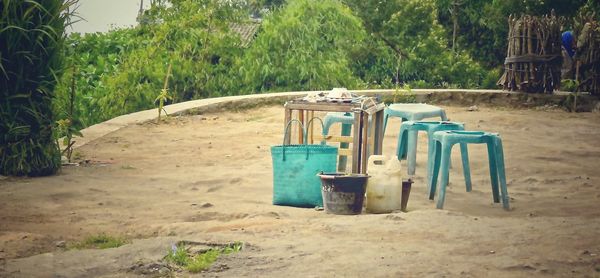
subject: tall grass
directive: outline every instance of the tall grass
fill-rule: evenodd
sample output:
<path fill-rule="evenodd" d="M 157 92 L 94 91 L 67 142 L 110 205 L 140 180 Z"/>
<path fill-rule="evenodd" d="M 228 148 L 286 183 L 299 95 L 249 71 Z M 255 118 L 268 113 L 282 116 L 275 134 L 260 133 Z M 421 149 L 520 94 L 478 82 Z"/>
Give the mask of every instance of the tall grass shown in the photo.
<path fill-rule="evenodd" d="M 22 175 L 37 176 L 54 174 L 60 166 L 60 151 L 53 138 L 53 118 L 51 104 L 57 79 L 61 72 L 63 58 L 62 51 L 65 27 L 68 23 L 71 6 L 78 0 L 22 0 L 18 1 L 0 0 L 0 175 Z"/>

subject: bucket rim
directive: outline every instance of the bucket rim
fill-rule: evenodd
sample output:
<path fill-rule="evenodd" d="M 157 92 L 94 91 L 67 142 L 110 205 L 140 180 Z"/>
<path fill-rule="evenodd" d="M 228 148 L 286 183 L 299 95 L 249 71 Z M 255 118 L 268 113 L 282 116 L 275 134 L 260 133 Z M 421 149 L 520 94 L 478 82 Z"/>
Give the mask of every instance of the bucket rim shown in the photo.
<path fill-rule="evenodd" d="M 333 172 L 329 173 L 323 172 L 321 172 L 316 175 L 318 176 L 322 179 L 327 179 L 346 178 L 368 178 L 371 176 L 367 174 L 351 173 L 347 173 Z"/>

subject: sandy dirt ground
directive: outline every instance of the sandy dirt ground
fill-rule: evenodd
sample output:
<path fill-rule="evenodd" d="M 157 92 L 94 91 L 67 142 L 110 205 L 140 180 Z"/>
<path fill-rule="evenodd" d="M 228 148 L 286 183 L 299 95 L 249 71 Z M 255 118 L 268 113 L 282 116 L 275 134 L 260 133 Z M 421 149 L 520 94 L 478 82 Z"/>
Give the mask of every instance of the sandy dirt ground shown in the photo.
<path fill-rule="evenodd" d="M 173 243 L 184 240 L 206 243 L 245 242 L 245 248 L 240 252 L 222 257 L 207 271 L 193 275 L 211 277 L 458 277 L 521 277 L 544 276 L 567 277 L 600 277 L 600 114 L 553 111 L 485 108 L 469 113 L 465 107 L 444 106 L 451 120 L 465 122 L 469 129 L 499 132 L 503 138 L 511 211 L 492 201 L 486 150 L 483 145 L 470 145 L 473 192 L 465 192 L 458 148 L 454 150 L 450 181 L 444 209 L 440 210 L 427 198 L 425 180 L 426 136 L 419 136 L 417 171 L 408 206 L 409 211 L 386 214 L 332 215 L 319 210 L 272 205 L 272 164 L 269 146 L 282 142 L 283 108 L 278 106 L 235 112 L 226 112 L 173 118 L 159 125 L 148 123 L 130 126 L 98 139 L 76 150 L 81 166 L 64 167 L 59 175 L 41 178 L 0 178 L 0 277 L 126 277 L 170 275 L 188 277 L 191 273 L 156 271 Z M 71 250 L 68 245 L 97 233 L 128 238 L 132 242 L 118 248 L 99 250 Z M 384 141 L 384 154 L 391 155 L 395 152 L 399 121 L 391 120 Z"/>

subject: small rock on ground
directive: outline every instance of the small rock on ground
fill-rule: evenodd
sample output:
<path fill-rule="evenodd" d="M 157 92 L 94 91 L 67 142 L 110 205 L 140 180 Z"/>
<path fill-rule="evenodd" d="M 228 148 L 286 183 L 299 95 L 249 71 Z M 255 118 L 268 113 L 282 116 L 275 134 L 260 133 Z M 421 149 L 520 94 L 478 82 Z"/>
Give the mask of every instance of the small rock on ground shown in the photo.
<path fill-rule="evenodd" d="M 474 106 L 470 106 L 468 109 L 467 107 L 467 111 L 472 111 L 470 112 L 479 111 L 479 108 L 475 105 Z"/>

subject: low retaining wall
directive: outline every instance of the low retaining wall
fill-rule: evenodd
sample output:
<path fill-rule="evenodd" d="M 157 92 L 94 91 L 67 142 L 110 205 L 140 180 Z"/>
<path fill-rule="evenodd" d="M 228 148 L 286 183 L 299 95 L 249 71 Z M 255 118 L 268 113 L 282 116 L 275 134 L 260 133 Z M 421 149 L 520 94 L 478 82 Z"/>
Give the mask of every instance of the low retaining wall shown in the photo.
<path fill-rule="evenodd" d="M 468 106 L 474 105 L 483 106 L 494 106 L 526 108 L 545 106 L 572 107 L 573 98 L 571 94 L 562 92 L 551 94 L 530 94 L 497 90 L 432 89 L 413 89 L 411 92 L 416 102 L 446 105 L 450 104 Z M 291 99 L 306 95 L 308 91 L 298 92 L 272 93 L 223 97 L 196 100 L 168 105 L 164 107 L 169 115 L 196 114 L 213 112 L 225 109 L 229 110 L 246 109 L 265 105 L 282 104 Z M 157 109 L 151 109 L 120 116 L 112 119 L 89 127 L 81 131 L 84 137 L 76 139 L 75 147 L 79 147 L 128 125 L 141 123 L 157 119 Z M 362 95 L 374 96 L 379 95 L 386 101 L 390 101 L 396 96 L 398 100 L 408 95 L 404 92 L 391 89 L 383 90 L 350 90 L 351 92 Z M 578 97 L 577 111 L 584 112 L 597 111 L 600 106 L 600 101 L 597 97 L 583 95 Z"/>
<path fill-rule="evenodd" d="M 480 90 L 441 90 L 436 92 L 424 91 L 419 94 L 424 101 L 432 103 L 443 104 L 455 104 L 469 106 L 473 105 L 486 106 L 495 106 L 519 108 L 527 108 L 549 106 L 554 106 L 566 109 L 572 109 L 574 98 L 572 94 L 564 92 L 560 92 L 553 94 L 533 94 L 502 91 Z M 577 112 L 590 112 L 597 108 L 600 102 L 599 98 L 589 95 L 579 95 L 577 98 Z"/>

